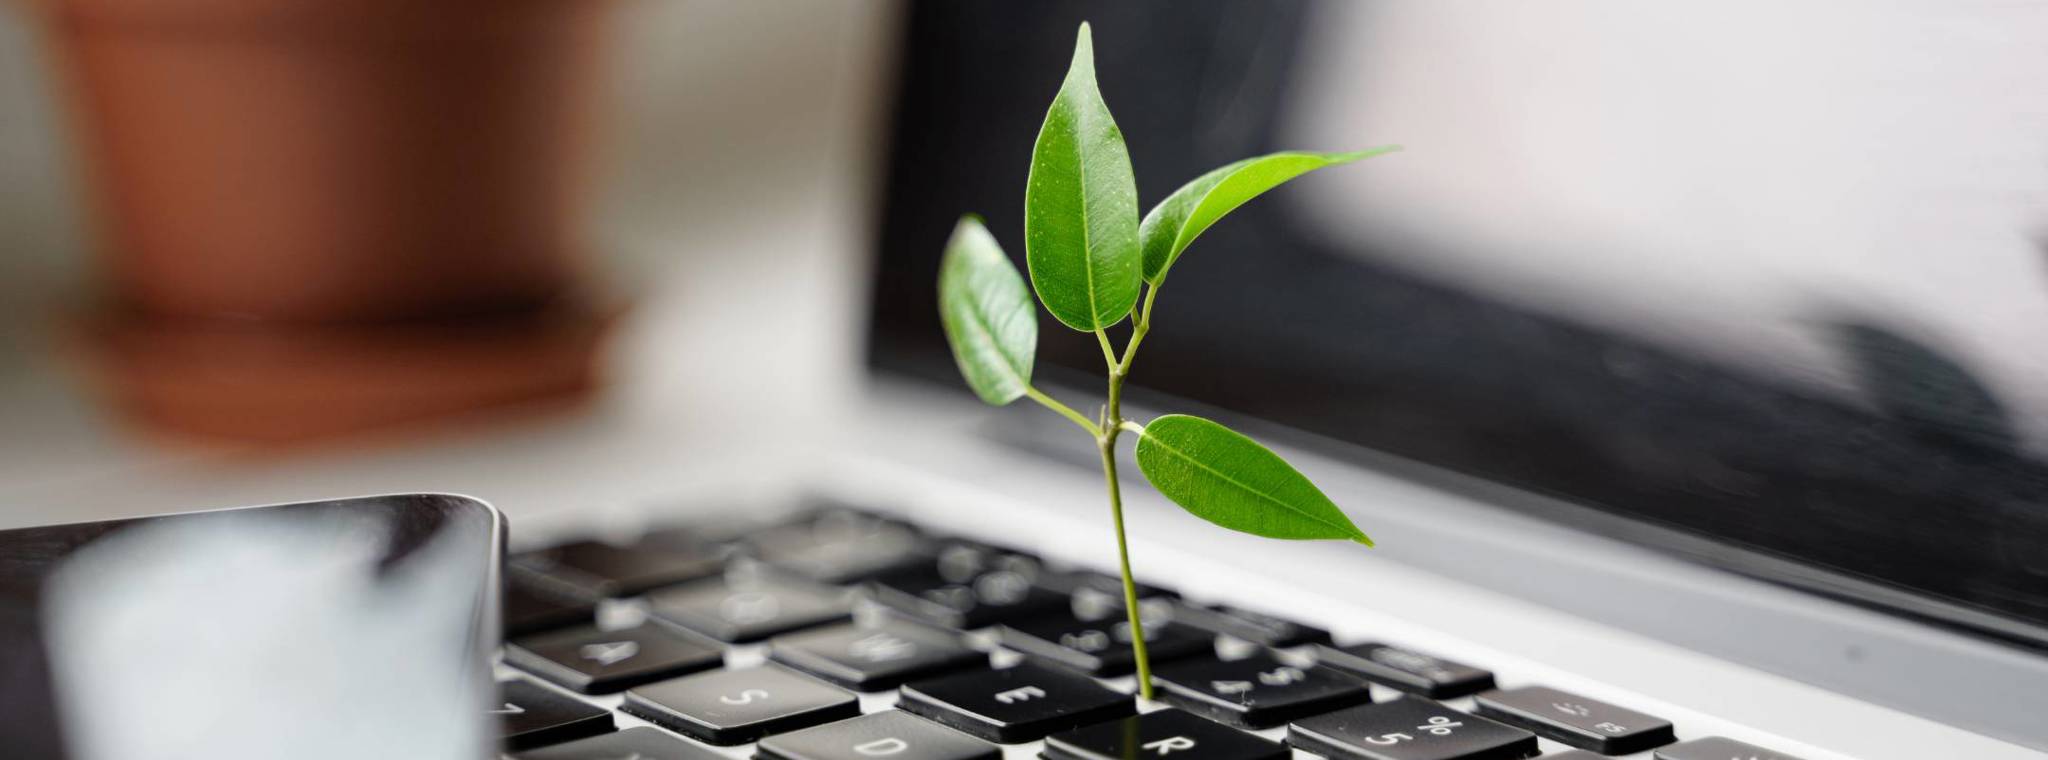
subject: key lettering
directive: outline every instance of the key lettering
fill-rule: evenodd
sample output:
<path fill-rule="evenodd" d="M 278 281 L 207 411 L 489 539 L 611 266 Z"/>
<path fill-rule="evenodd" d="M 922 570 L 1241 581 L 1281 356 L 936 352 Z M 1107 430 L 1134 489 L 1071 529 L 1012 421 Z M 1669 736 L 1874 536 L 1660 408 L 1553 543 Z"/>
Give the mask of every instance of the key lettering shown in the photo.
<path fill-rule="evenodd" d="M 719 697 L 720 702 L 731 705 L 746 705 L 761 700 L 769 699 L 771 695 L 767 691 L 759 689 L 745 689 L 738 696 L 724 695 Z"/>
<path fill-rule="evenodd" d="M 994 697 L 999 703 L 1007 705 L 1030 700 L 1036 698 L 1042 698 L 1047 695 L 1041 688 L 1033 686 L 1025 686 L 996 693 Z"/>
<path fill-rule="evenodd" d="M 1154 750 L 1159 755 L 1165 755 L 1175 751 L 1193 749 L 1197 745 L 1194 740 L 1184 736 L 1176 736 L 1169 738 L 1146 743 L 1141 746 L 1145 749 Z"/>
<path fill-rule="evenodd" d="M 579 653 L 583 659 L 590 660 L 607 667 L 636 656 L 640 648 L 636 641 L 625 641 L 590 644 L 580 648 Z"/>
<path fill-rule="evenodd" d="M 1307 677 L 1302 670 L 1289 666 L 1284 666 L 1274 670 L 1258 673 L 1258 679 L 1262 684 L 1270 686 L 1283 686 L 1303 681 Z"/>
<path fill-rule="evenodd" d="M 771 621 L 777 618 L 780 614 L 778 601 L 774 596 L 759 592 L 739 592 L 729 596 L 721 602 L 720 613 L 723 618 L 737 624 L 753 624 Z"/>
<path fill-rule="evenodd" d="M 887 633 L 876 633 L 855 641 L 849 647 L 849 653 L 853 656 L 871 663 L 883 663 L 905 659 L 915 656 L 917 649 L 916 644 Z"/>
<path fill-rule="evenodd" d="M 858 753 L 865 756 L 886 756 L 900 753 L 908 749 L 908 744 L 899 738 L 888 737 L 855 745 L 854 750 Z"/>

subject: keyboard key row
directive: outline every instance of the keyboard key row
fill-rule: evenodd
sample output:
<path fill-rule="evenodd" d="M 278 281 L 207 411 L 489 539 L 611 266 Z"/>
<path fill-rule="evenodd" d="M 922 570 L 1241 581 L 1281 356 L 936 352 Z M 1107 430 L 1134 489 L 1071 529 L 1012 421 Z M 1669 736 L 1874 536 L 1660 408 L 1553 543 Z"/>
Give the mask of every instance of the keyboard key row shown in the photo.
<path fill-rule="evenodd" d="M 1137 716 L 1134 699 L 1080 674 L 1109 679 L 1133 670 L 1120 578 L 1097 572 L 1050 569 L 1030 553 L 974 541 L 933 538 L 899 521 L 835 509 L 771 528 L 709 540 L 686 531 L 667 531 L 624 546 L 585 541 L 517 555 L 507 566 L 505 662 L 575 692 L 602 694 L 628 690 L 621 710 L 707 743 L 727 746 L 762 740 L 758 755 L 792 760 L 887 755 L 938 760 L 994 757 L 994 746 L 1047 738 L 1046 757 L 1266 756 L 1280 746 L 1241 731 L 1287 726 L 1287 744 L 1334 758 L 1520 758 L 1534 755 L 1537 735 L 1606 756 L 1656 750 L 1660 760 L 1690 760 L 1748 746 L 1712 738 L 1676 744 L 1671 722 L 1541 686 L 1496 691 L 1492 672 L 1381 642 L 1334 646 L 1328 631 L 1237 606 L 1192 602 L 1165 588 L 1139 585 L 1160 699 L 1175 708 Z M 510 749 L 575 740 L 591 754 L 700 757 L 703 749 L 651 729 L 614 733 L 607 713 L 550 713 L 546 698 L 581 704 L 532 684 L 513 681 L 501 712 Z M 594 626 L 595 601 L 628 597 L 646 611 L 649 622 L 616 631 Z M 959 633 L 987 627 L 999 645 L 1029 658 L 1014 667 L 989 671 L 989 656 Z M 722 671 L 723 645 L 765 641 L 770 665 Z M 897 711 L 861 716 L 857 692 L 875 692 L 901 686 Z M 895 615 L 851 622 L 860 595 Z M 1367 683 L 1384 685 L 1414 696 L 1374 705 Z M 1475 713 L 1459 712 L 1431 700 L 1476 695 Z M 1219 635 L 1243 642 L 1219 650 L 1238 659 L 1217 659 Z"/>

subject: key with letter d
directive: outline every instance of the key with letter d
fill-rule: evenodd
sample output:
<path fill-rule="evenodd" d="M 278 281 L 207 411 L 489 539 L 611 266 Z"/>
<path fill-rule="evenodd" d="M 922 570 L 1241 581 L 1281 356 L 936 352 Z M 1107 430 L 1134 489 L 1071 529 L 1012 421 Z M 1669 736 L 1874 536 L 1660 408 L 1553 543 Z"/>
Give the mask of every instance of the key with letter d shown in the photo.
<path fill-rule="evenodd" d="M 894 760 L 998 760 L 1001 751 L 997 746 L 896 710 L 889 710 L 767 738 L 758 744 L 760 756 L 772 760 L 872 760 L 879 757 Z"/>

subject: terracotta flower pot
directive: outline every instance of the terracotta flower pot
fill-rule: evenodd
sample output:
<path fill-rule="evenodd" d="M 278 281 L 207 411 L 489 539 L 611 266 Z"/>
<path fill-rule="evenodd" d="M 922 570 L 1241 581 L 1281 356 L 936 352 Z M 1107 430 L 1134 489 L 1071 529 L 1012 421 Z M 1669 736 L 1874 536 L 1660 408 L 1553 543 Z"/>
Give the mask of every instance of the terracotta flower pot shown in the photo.
<path fill-rule="evenodd" d="M 468 410 L 574 399 L 593 389 L 602 338 L 617 311 L 578 297 L 581 268 L 573 235 L 585 129 L 609 4 L 601 0 L 32 0 L 45 23 L 93 194 L 111 302 L 73 322 L 88 372 L 125 418 L 152 430 L 264 443 L 325 438 L 457 415 Z"/>
<path fill-rule="evenodd" d="M 105 269 L 119 305 L 144 315 L 242 317 L 323 323 L 376 321 L 538 309 L 576 287 L 579 268 L 572 234 L 585 122 L 608 4 L 599 0 L 37 0 L 66 83 L 98 213 Z"/>

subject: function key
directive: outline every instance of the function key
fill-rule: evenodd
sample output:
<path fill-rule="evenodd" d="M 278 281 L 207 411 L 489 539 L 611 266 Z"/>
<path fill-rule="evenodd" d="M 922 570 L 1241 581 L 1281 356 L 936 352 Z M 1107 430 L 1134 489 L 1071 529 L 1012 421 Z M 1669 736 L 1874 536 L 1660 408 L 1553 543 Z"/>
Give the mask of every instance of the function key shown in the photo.
<path fill-rule="evenodd" d="M 1766 749 L 1730 739 L 1719 737 L 1709 737 L 1672 745 L 1655 751 L 1654 756 L 1657 760 L 1728 760 L 1735 758 L 1742 760 L 1800 760 L 1791 755 Z"/>
<path fill-rule="evenodd" d="M 512 640 L 505 648 L 505 662 L 565 687 L 588 694 L 612 693 L 635 685 L 715 667 L 722 663 L 722 649 L 705 641 L 690 639 L 648 623 L 626 629 L 605 631 L 590 625 Z"/>
<path fill-rule="evenodd" d="M 1319 663 L 1348 674 L 1406 692 L 1436 699 L 1464 696 L 1494 688 L 1494 678 L 1491 672 L 1410 650 L 1377 643 L 1364 643 L 1340 648 L 1323 645 L 1315 647 Z"/>
<path fill-rule="evenodd" d="M 860 691 L 874 691 L 893 687 L 910 680 L 983 664 L 988 660 L 985 654 L 963 645 L 955 634 L 901 621 L 888 621 L 876 626 L 846 624 L 778 637 L 771 641 L 771 659 L 831 682 Z"/>
<path fill-rule="evenodd" d="M 1611 755 L 1635 753 L 1676 741 L 1670 721 L 1546 687 L 1527 687 L 1483 693 L 1477 697 L 1477 713 L 1572 746 Z"/>
<path fill-rule="evenodd" d="M 530 583 L 591 599 L 629 596 L 663 586 L 701 578 L 719 572 L 724 564 L 723 552 L 714 548 L 642 545 L 629 548 L 588 540 L 513 555 L 507 562 L 508 572 Z"/>
<path fill-rule="evenodd" d="M 1366 684 L 1316 667 L 1295 667 L 1281 662 L 1268 653 L 1261 653 L 1239 660 L 1200 659 L 1166 665 L 1155 671 L 1154 679 L 1163 689 L 1161 696 L 1168 703 L 1223 722 L 1249 728 L 1266 728 L 1295 719 L 1371 702 Z"/>
<path fill-rule="evenodd" d="M 640 726 L 608 734 L 510 755 L 510 760 L 724 760 L 724 755 L 675 737 L 658 729 Z"/>
<path fill-rule="evenodd" d="M 935 548 L 931 541 L 914 528 L 898 522 L 853 510 L 831 509 L 757 533 L 744 541 L 747 550 L 754 558 L 770 567 L 821 583 L 837 585 L 857 582 L 896 568 L 927 565 L 935 561 Z"/>
<path fill-rule="evenodd" d="M 1049 760 L 1121 760 L 1170 756 L 1179 760 L 1287 760 L 1291 753 L 1283 745 L 1174 709 L 1165 709 L 1109 723 L 1091 726 L 1053 735 L 1047 738 L 1043 755 Z"/>
<path fill-rule="evenodd" d="M 896 710 L 889 710 L 763 739 L 758 746 L 758 756 L 775 760 L 867 760 L 884 756 L 893 760 L 999 760 L 1002 750 L 995 745 Z"/>
<path fill-rule="evenodd" d="M 610 712 L 558 693 L 524 679 L 512 679 L 499 682 L 498 703 L 486 711 L 500 720 L 502 742 L 507 749 L 521 750 L 613 731 L 615 726 Z"/>
<path fill-rule="evenodd" d="M 1090 678 L 1026 662 L 1003 670 L 971 672 L 903 685 L 898 708 L 984 739 L 1009 744 L 1032 741 L 1058 731 L 1134 715 L 1133 697 L 1103 687 Z"/>
<path fill-rule="evenodd" d="M 504 636 L 511 637 L 591 621 L 595 618 L 596 604 L 590 600 L 571 598 L 562 592 L 553 592 L 535 587 L 516 578 L 510 578 L 505 585 L 502 600 L 502 621 Z"/>
<path fill-rule="evenodd" d="M 1327 631 L 1289 620 L 1229 605 L 1199 605 L 1180 603 L 1173 608 L 1173 619 L 1201 629 L 1270 647 L 1283 648 L 1309 644 L 1328 644 L 1332 639 Z"/>
<path fill-rule="evenodd" d="M 1101 677 L 1128 675 L 1134 668 L 1129 623 L 1122 617 L 1090 621 L 1060 614 L 1005 624 L 997 630 L 1000 643 L 1025 654 Z M 1214 638 L 1208 634 L 1184 625 L 1163 621 L 1157 616 L 1149 616 L 1144 622 L 1149 659 L 1156 663 L 1214 652 Z"/>
<path fill-rule="evenodd" d="M 1289 727 L 1287 741 L 1291 746 L 1333 759 L 1360 758 L 1367 760 L 1514 760 L 1538 755 L 1537 737 L 1527 732 L 1459 712 L 1427 699 L 1409 697 L 1386 703 L 1362 706 L 1293 722 Z"/>
<path fill-rule="evenodd" d="M 726 746 L 755 741 L 763 736 L 856 716 L 860 709 L 855 695 L 773 665 L 743 669 L 712 671 L 638 687 L 626 692 L 622 711 L 711 744 Z"/>
<path fill-rule="evenodd" d="M 706 579 L 649 594 L 649 613 L 656 619 L 720 641 L 745 643 L 808 627 L 849 619 L 851 607 L 843 592 L 799 582 L 735 572 L 727 577 Z"/>
<path fill-rule="evenodd" d="M 1064 611 L 1069 603 L 1066 596 L 1036 585 L 1026 573 L 1013 570 L 991 570 L 953 580 L 947 576 L 955 574 L 938 567 L 904 568 L 881 575 L 872 582 L 871 588 L 875 601 L 905 614 L 940 626 L 962 630 L 975 629 L 1032 616 Z"/>

